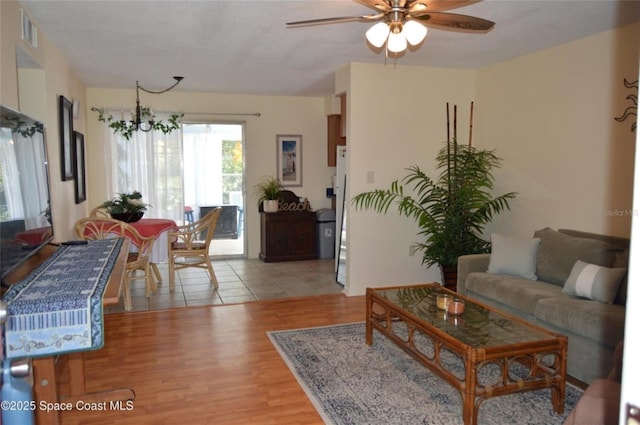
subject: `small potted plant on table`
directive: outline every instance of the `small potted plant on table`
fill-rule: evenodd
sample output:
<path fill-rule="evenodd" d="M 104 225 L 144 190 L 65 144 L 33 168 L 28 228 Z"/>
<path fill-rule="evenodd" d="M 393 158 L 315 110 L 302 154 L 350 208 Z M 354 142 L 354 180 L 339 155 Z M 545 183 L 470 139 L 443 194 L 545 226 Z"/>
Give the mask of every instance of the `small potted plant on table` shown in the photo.
<path fill-rule="evenodd" d="M 141 219 L 149 204 L 144 203 L 142 199 L 142 194 L 138 191 L 134 191 L 130 193 L 119 193 L 112 199 L 104 202 L 101 206 L 103 208 L 115 219 L 127 222 L 135 222 Z"/>
<path fill-rule="evenodd" d="M 261 179 L 255 186 L 256 196 L 259 206 L 262 205 L 264 212 L 278 212 L 278 199 L 283 188 L 279 180 L 272 177 L 268 176 Z"/>

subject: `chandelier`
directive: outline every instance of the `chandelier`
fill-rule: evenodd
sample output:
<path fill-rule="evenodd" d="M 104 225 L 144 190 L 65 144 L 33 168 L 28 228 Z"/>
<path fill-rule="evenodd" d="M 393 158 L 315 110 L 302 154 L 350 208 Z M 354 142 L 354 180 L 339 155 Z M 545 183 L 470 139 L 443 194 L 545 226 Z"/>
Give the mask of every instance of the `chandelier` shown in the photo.
<path fill-rule="evenodd" d="M 140 90 L 152 94 L 160 94 L 168 92 L 178 85 L 185 78 L 181 76 L 174 76 L 175 83 L 163 90 L 155 91 L 144 88 L 137 80 L 136 83 L 136 99 L 135 114 L 130 121 L 117 119 L 111 115 L 105 114 L 104 108 L 91 108 L 92 111 L 98 112 L 98 120 L 105 123 L 114 130 L 114 133 L 120 133 L 127 140 L 131 138 L 134 132 L 138 131 L 149 132 L 153 130 L 162 132 L 167 134 L 179 128 L 180 124 L 178 120 L 183 117 L 182 113 L 176 114 L 172 114 L 168 119 L 166 123 L 161 120 L 156 120 L 154 115 L 149 107 L 142 107 L 140 104 Z"/>

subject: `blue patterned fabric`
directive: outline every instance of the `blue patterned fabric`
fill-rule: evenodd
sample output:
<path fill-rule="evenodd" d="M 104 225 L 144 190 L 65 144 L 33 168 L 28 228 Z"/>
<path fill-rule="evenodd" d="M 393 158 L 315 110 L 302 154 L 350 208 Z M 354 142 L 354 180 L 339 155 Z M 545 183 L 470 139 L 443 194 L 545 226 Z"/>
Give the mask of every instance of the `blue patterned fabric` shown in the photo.
<path fill-rule="evenodd" d="M 459 393 L 452 386 L 419 363 L 390 340 L 374 330 L 373 345 L 368 347 L 365 342 L 365 323 L 356 323 L 336 326 L 268 332 L 270 339 L 327 425 L 353 425 L 357 424 L 378 425 L 462 425 L 462 401 Z M 478 414 L 478 425 L 526 424 L 531 425 L 561 425 L 582 394 L 578 388 L 567 383 L 563 415 L 555 414 L 552 407 L 550 389 L 543 389 L 489 398 L 481 403 Z M 446 349 L 441 352 L 441 362 L 457 377 L 464 379 L 464 364 L 459 357 Z M 485 384 L 499 382 L 500 370 L 487 364 L 479 373 L 478 380 Z M 522 376 L 528 371 L 516 362 L 509 367 L 511 376 Z M 405 327 L 399 321 L 397 327 Z M 419 344 L 426 343 L 421 337 Z M 403 330 L 397 329 L 399 335 Z"/>
<path fill-rule="evenodd" d="M 91 241 L 84 245 L 63 245 L 50 257 L 24 279 L 11 287 L 2 299 L 8 303 L 8 319 L 5 326 L 5 358 L 50 356 L 70 352 L 97 349 L 103 347 L 103 310 L 102 297 L 123 242 L 122 238 Z"/>

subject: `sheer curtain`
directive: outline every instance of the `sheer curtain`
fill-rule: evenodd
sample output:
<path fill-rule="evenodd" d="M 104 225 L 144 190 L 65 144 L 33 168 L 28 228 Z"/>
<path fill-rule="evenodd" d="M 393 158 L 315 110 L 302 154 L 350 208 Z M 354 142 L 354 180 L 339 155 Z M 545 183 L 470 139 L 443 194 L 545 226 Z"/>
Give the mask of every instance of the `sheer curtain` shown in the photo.
<path fill-rule="evenodd" d="M 24 219 L 26 229 L 33 229 L 47 225 L 44 211 L 49 206 L 41 203 L 49 199 L 48 193 L 46 169 L 40 165 L 46 163 L 43 135 L 37 132 L 30 137 L 24 137 L 19 134 L 3 127 L 0 139 L 0 169 L 2 173 L 0 180 L 2 187 L 6 210 L 0 212 L 4 219 Z"/>
<path fill-rule="evenodd" d="M 25 216 L 22 201 L 22 196 L 20 179 L 20 175 L 12 133 L 10 129 L 6 128 L 1 128 L 2 136 L 0 139 L 0 168 L 3 174 L 1 180 L 7 209 L 6 214 L 8 219 L 24 218 Z"/>
<path fill-rule="evenodd" d="M 157 131 L 144 132 L 140 131 L 134 132 L 130 140 L 126 139 L 105 125 L 105 139 L 110 142 L 105 144 L 105 158 L 111 158 L 111 167 L 107 167 L 106 179 L 108 192 L 113 196 L 122 192 L 130 192 L 136 190 L 143 194 L 143 201 L 151 205 L 145 214 L 146 217 L 163 218 L 173 219 L 179 221 L 183 221 L 183 178 L 182 129 L 167 134 Z M 110 110 L 106 112 L 125 120 L 129 120 L 132 112 L 121 110 Z M 166 121 L 171 113 L 155 113 L 156 119 Z"/>
<path fill-rule="evenodd" d="M 29 138 L 26 138 L 14 133 L 14 137 L 18 167 L 21 171 L 20 178 L 23 193 L 37 194 L 34 196 L 23 196 L 24 206 L 25 225 L 27 229 L 38 228 L 47 225 L 46 218 L 44 212 L 48 205 L 40 203 L 49 199 L 46 170 L 45 168 L 37 165 L 46 163 L 47 159 L 45 154 L 43 134 L 38 131 Z"/>
<path fill-rule="evenodd" d="M 195 209 L 196 219 L 200 218 L 198 206 L 214 206 L 223 205 L 222 162 L 222 140 L 213 134 L 212 129 L 216 125 L 208 124 L 186 124 L 183 128 L 183 151 L 184 166 L 187 171 L 185 175 L 185 203 Z"/>

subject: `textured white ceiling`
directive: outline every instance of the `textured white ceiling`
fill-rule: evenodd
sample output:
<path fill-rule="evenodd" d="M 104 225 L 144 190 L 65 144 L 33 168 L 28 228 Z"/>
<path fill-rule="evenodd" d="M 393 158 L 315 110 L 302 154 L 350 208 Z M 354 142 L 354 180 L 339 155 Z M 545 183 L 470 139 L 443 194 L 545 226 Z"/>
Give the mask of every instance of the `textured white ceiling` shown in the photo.
<path fill-rule="evenodd" d="M 352 0 L 266 0 L 246 1 L 200 0 L 144 1 L 99 0 L 67 1 L 21 0 L 37 27 L 66 57 L 75 74 L 89 87 L 134 89 L 136 80 L 149 89 L 162 89 L 173 83 L 172 76 L 181 74 L 185 79 L 178 88 L 183 91 L 247 94 L 316 96 L 333 93 L 333 72 L 349 62 L 385 63 L 385 52 L 376 52 L 365 42 L 364 33 L 371 24 L 356 22 L 286 29 L 285 22 L 328 17 L 371 14 L 372 10 Z M 457 33 L 431 29 L 424 44 L 414 51 L 409 51 L 397 60 L 398 64 L 474 69 L 634 22 L 640 22 L 640 2 L 604 0 L 535 1 L 519 0 L 486 0 L 451 12 L 476 16 L 496 22 L 494 29 L 486 34 Z M 387 60 L 388 66 L 393 66 L 393 60 Z"/>

